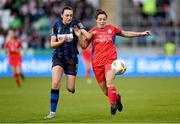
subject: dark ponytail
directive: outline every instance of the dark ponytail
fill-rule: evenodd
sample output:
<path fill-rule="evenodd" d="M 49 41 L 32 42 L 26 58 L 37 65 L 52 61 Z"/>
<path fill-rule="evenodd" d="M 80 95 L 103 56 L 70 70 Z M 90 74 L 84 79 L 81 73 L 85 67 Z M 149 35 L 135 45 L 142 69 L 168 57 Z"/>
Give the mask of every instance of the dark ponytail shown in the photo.
<path fill-rule="evenodd" d="M 108 17 L 106 13 L 106 12 L 101 9 L 97 9 L 95 15 L 95 19 L 99 18 L 98 17 L 98 15 L 103 14 L 107 17 L 106 18 Z"/>

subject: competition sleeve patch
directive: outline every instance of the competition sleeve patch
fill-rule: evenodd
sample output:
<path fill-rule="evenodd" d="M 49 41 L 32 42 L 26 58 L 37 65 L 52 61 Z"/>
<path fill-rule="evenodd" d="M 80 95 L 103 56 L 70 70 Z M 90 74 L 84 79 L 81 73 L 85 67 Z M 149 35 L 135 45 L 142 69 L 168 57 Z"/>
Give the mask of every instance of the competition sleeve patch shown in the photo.
<path fill-rule="evenodd" d="M 84 29 L 85 28 L 81 22 L 80 22 L 77 24 L 80 29 Z"/>
<path fill-rule="evenodd" d="M 78 26 L 78 28 L 83 29 L 85 29 L 84 25 L 78 20 L 77 19 L 73 19 L 74 24 Z"/>

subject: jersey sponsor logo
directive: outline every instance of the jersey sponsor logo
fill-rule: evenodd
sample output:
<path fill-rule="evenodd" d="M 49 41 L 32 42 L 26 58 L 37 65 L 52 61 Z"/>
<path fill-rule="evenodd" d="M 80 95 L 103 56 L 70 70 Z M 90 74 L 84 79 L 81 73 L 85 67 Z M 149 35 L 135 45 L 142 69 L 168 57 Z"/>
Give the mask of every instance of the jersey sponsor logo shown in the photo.
<path fill-rule="evenodd" d="M 112 38 L 101 38 L 100 40 L 100 38 L 95 41 L 97 42 L 106 42 L 104 43 L 112 42 Z"/>
<path fill-rule="evenodd" d="M 66 36 L 68 40 L 65 41 L 70 42 L 73 40 L 73 34 L 72 33 L 70 34 L 57 34 L 57 38 L 59 42 L 60 41 L 64 39 Z"/>

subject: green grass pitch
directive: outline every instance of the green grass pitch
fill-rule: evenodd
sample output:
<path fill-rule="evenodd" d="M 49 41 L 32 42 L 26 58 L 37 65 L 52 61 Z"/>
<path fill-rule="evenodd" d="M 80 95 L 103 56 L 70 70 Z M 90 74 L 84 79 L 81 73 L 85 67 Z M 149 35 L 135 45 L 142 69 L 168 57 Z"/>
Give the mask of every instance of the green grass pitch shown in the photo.
<path fill-rule="evenodd" d="M 124 107 L 123 111 L 121 113 L 117 112 L 117 114 L 113 116 L 110 114 L 110 110 L 107 98 L 103 94 L 97 84 L 96 80 L 94 78 L 91 84 L 86 83 L 85 78 L 77 78 L 76 83 L 76 94 L 71 94 L 66 90 L 65 79 L 63 79 L 60 94 L 60 99 L 57 110 L 57 115 L 55 119 L 49 120 L 42 119 L 48 114 L 49 110 L 49 96 L 51 84 L 51 78 L 26 78 L 25 82 L 23 83 L 22 88 L 18 88 L 12 78 L 0 78 L 0 123 L 7 122 L 16 123 L 14 122 L 31 123 L 50 123 L 54 122 L 59 123 L 127 123 L 125 122 L 134 123 L 161 123 L 165 122 L 170 123 L 180 122 L 180 77 L 153 77 L 137 78 L 135 77 L 131 78 L 119 77 L 115 79 L 116 83 L 117 89 L 121 94 Z"/>

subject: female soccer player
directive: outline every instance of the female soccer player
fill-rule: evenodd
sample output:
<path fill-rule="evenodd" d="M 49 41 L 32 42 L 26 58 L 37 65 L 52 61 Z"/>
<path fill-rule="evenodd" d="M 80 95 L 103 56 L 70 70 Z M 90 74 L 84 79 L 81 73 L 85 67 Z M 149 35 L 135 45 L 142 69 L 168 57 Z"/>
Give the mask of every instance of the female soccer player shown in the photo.
<path fill-rule="evenodd" d="M 7 53 L 8 51 L 9 57 L 9 62 L 10 66 L 12 69 L 15 81 L 16 81 L 17 86 L 19 86 L 20 88 L 21 84 L 19 79 L 19 75 L 24 81 L 24 76 L 22 72 L 21 71 L 21 67 L 22 59 L 20 51 L 21 51 L 22 47 L 21 41 L 19 40 L 15 34 L 15 31 L 11 30 L 9 30 L 8 35 L 9 35 L 9 39 L 5 44 L 5 48 L 4 48 Z"/>
<path fill-rule="evenodd" d="M 61 85 L 61 81 L 63 73 L 63 71 L 66 75 L 66 86 L 68 91 L 72 93 L 75 93 L 75 81 L 77 72 L 78 64 L 78 57 L 77 59 L 78 51 L 77 46 L 78 40 L 81 46 L 81 32 L 85 35 L 89 33 L 84 30 L 84 27 L 81 22 L 75 19 L 73 19 L 73 9 L 70 7 L 64 7 L 61 14 L 61 19 L 58 20 L 54 25 L 52 29 L 51 40 L 51 47 L 55 49 L 54 50 L 52 60 L 52 84 L 50 96 L 50 112 L 48 116 L 46 118 L 50 119 L 55 117 L 55 114 L 59 98 L 59 92 Z M 76 29 L 80 28 L 80 31 Z"/>
<path fill-rule="evenodd" d="M 83 47 L 84 48 L 85 48 L 92 42 L 93 49 L 92 56 L 92 65 L 95 76 L 101 89 L 106 96 L 108 96 L 111 109 L 111 113 L 113 116 L 116 112 L 116 110 L 121 111 L 123 107 L 121 103 L 121 96 L 117 93 L 116 88 L 114 83 L 115 75 L 111 69 L 111 65 L 113 61 L 117 59 L 117 55 L 115 46 L 114 45 L 114 38 L 116 35 L 126 37 L 132 37 L 145 36 L 150 35 L 150 31 L 138 32 L 124 31 L 115 27 L 111 25 L 106 25 L 107 17 L 108 17 L 105 11 L 104 11 L 100 9 L 96 11 L 95 19 L 96 19 L 97 26 L 93 28 L 88 32 L 92 35 L 91 39 L 87 41 L 89 42 L 84 42 Z"/>

